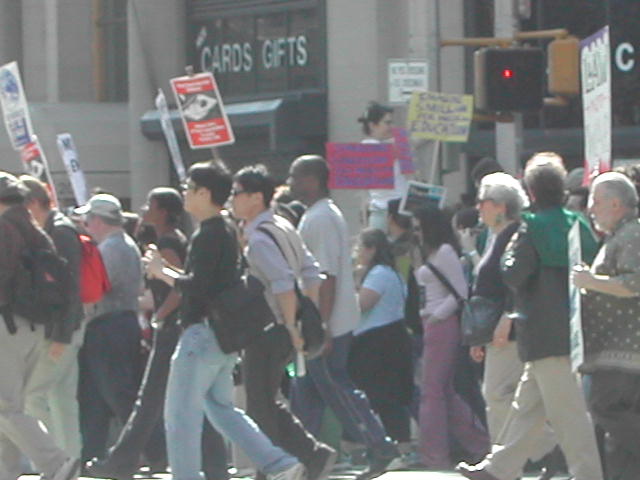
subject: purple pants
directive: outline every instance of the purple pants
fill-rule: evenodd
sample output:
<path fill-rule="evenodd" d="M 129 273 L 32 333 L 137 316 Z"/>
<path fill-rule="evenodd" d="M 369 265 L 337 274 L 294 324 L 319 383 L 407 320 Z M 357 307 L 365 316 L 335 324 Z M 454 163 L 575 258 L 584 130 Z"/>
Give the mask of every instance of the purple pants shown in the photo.
<path fill-rule="evenodd" d="M 488 435 L 484 427 L 466 403 L 454 390 L 453 383 L 457 355 L 460 344 L 460 334 L 458 320 L 455 315 L 445 320 L 435 323 L 424 323 L 424 337 L 422 389 L 419 419 L 420 429 L 420 444 L 423 463 L 430 468 L 451 468 L 450 443 L 452 436 L 466 450 L 471 454 L 473 460 L 482 458 L 489 450 L 490 445 Z"/>

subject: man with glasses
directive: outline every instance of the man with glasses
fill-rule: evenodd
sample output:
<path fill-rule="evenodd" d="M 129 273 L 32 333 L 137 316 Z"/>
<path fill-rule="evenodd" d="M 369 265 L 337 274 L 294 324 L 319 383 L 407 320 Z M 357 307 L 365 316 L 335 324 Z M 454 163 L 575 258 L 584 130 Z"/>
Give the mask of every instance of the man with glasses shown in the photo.
<path fill-rule="evenodd" d="M 116 197 L 108 194 L 99 194 L 93 196 L 86 205 L 76 209 L 75 213 L 83 215 L 87 231 L 97 243 L 112 287 L 89 314 L 84 343 L 80 353 L 80 382 L 79 393 L 81 428 L 83 443 L 82 459 L 86 461 L 105 454 L 110 418 L 115 415 L 123 424 L 127 421 L 136 397 L 141 369 L 140 344 L 141 334 L 137 318 L 138 298 L 142 283 L 141 255 L 134 240 L 126 234 L 123 228 L 124 218 L 120 202 Z"/>

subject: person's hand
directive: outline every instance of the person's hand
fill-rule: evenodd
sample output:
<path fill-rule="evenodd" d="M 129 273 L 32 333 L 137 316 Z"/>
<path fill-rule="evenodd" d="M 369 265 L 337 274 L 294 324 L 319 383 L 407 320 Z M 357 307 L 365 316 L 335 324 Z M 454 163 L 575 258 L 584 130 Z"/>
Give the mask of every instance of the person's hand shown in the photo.
<path fill-rule="evenodd" d="M 62 343 L 54 341 L 50 344 L 48 353 L 50 358 L 55 362 L 59 361 L 66 349 L 67 345 Z"/>
<path fill-rule="evenodd" d="M 460 244 L 464 252 L 468 253 L 476 250 L 476 244 L 477 234 L 474 229 L 470 228 L 467 228 L 458 230 L 459 234 Z"/>
<path fill-rule="evenodd" d="M 155 244 L 150 244 L 143 258 L 147 275 L 152 278 L 160 276 L 161 273 L 164 266 L 162 257 Z"/>
<path fill-rule="evenodd" d="M 503 315 L 499 321 L 494 331 L 492 343 L 493 346 L 498 348 L 503 347 L 508 343 L 509 339 L 509 335 L 511 330 L 512 324 L 512 320 L 508 315 Z"/>
<path fill-rule="evenodd" d="M 483 361 L 485 356 L 485 350 L 483 346 L 472 346 L 469 351 L 471 359 L 475 362 L 479 363 Z"/>
<path fill-rule="evenodd" d="M 593 278 L 593 274 L 589 270 L 589 269 L 582 265 L 577 265 L 573 267 L 571 274 L 571 280 L 574 286 L 581 288 L 588 289 L 591 284 Z"/>

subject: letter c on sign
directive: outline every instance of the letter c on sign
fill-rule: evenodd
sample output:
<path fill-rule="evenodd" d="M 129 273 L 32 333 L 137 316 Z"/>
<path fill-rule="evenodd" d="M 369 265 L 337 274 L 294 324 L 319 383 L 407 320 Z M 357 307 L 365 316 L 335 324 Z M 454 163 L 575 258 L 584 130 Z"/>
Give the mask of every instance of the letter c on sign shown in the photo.
<path fill-rule="evenodd" d="M 625 72 L 629 72 L 634 68 L 635 64 L 635 59 L 633 58 L 635 51 L 633 45 L 627 42 L 619 44 L 615 51 L 615 61 L 616 65 L 620 71 Z"/>

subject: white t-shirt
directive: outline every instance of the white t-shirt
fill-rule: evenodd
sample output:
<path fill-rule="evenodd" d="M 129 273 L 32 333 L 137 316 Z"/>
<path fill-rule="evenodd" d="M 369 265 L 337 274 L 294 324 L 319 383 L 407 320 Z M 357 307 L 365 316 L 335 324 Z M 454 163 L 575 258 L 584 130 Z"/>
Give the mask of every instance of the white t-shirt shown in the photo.
<path fill-rule="evenodd" d="M 298 229 L 306 245 L 319 264 L 321 272 L 336 277 L 336 287 L 334 308 L 329 323 L 329 327 L 332 337 L 337 337 L 353 331 L 360 319 L 360 312 L 356 296 L 351 259 L 348 227 L 340 210 L 328 197 L 319 200 L 307 209 L 300 222 Z"/>
<path fill-rule="evenodd" d="M 362 313 L 362 318 L 360 323 L 354 331 L 354 335 L 359 335 L 369 330 L 391 324 L 404 318 L 404 309 L 406 294 L 405 286 L 404 282 L 398 273 L 387 265 L 375 265 L 368 273 L 361 287 L 374 291 L 380 295 L 378 301 L 369 311 Z"/>
<path fill-rule="evenodd" d="M 389 200 L 398 199 L 404 195 L 408 187 L 408 181 L 404 174 L 401 173 L 400 163 L 395 159 L 393 164 L 394 176 L 394 189 L 375 189 L 369 190 L 370 200 L 371 206 L 377 209 L 387 210 Z M 393 143 L 394 139 L 384 142 L 374 138 L 365 138 L 360 142 L 366 144 L 389 143 Z"/>

